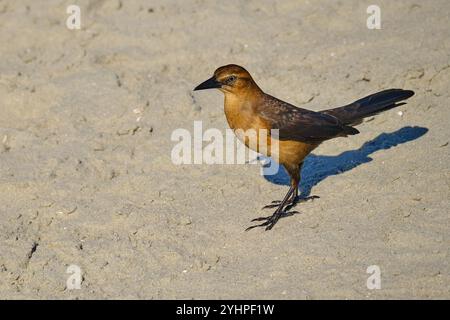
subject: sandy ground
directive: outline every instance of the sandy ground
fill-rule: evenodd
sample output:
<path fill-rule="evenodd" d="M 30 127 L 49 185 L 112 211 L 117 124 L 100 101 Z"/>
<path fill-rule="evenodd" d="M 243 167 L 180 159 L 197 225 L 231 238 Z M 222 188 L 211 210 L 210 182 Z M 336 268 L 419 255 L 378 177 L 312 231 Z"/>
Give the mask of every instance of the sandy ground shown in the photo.
<path fill-rule="evenodd" d="M 81 30 L 66 29 L 66 7 L 75 1 L 10 1 L 0 2 L 0 297 L 10 299 L 136 298 L 155 299 L 248 298 L 267 299 L 370 298 L 450 298 L 449 250 L 450 238 L 449 201 L 450 179 L 449 162 L 450 2 L 446 0 L 412 1 L 377 1 L 381 8 L 382 30 L 368 30 L 366 8 L 373 1 L 217 1 L 76 1 L 81 6 Z M 362 134 L 323 143 L 308 160 L 303 172 L 302 190 L 322 198 L 296 207 L 302 213 L 281 220 L 270 233 L 259 230 L 243 232 L 253 218 L 270 213 L 260 207 L 283 196 L 287 190 L 285 173 L 263 178 L 258 165 L 174 165 L 171 161 L 171 132 L 177 128 L 192 129 L 194 120 L 202 120 L 204 128 L 228 128 L 223 113 L 223 97 L 219 91 L 192 92 L 193 87 L 213 74 L 214 69 L 229 62 L 245 66 L 265 91 L 297 105 L 316 110 L 342 105 L 379 90 L 398 87 L 417 91 L 406 106 L 382 114 L 358 127 Z M 66 288 L 68 265 L 79 265 L 83 276 L 80 291 Z M 381 267 L 381 290 L 368 290 L 366 267 L 373 265 Z"/>

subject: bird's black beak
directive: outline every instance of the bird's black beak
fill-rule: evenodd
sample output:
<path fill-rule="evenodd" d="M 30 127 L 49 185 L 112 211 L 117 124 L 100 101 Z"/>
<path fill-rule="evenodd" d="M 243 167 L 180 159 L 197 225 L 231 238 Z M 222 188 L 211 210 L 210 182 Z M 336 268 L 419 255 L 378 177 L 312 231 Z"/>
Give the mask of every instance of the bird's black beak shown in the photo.
<path fill-rule="evenodd" d="M 194 91 L 198 90 L 202 90 L 216 88 L 221 88 L 221 83 L 216 80 L 214 76 L 209 79 L 203 82 L 196 87 L 195 86 Z"/>

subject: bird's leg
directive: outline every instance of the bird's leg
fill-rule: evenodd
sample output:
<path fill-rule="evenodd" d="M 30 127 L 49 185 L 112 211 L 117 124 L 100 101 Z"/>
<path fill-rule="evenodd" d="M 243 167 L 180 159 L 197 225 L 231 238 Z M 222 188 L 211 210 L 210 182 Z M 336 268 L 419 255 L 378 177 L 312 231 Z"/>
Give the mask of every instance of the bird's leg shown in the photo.
<path fill-rule="evenodd" d="M 289 205 L 293 200 L 294 202 L 298 193 L 298 187 L 300 179 L 300 166 L 285 166 L 286 170 L 289 174 L 291 178 L 291 185 L 289 190 L 282 201 L 278 204 L 276 209 L 272 216 L 256 218 L 251 221 L 262 221 L 266 220 L 265 222 L 259 225 L 255 225 L 250 227 L 246 229 L 246 231 L 256 227 L 266 226 L 266 231 L 271 229 L 276 223 L 283 215 L 291 215 L 299 212 L 292 212 L 286 213 L 285 207 Z"/>
<path fill-rule="evenodd" d="M 282 201 L 283 200 L 275 200 L 261 208 L 263 209 L 267 209 L 279 207 L 279 206 Z M 288 200 L 286 204 L 289 205 L 294 205 L 294 201 L 296 204 L 296 201 L 298 197 L 298 190 L 295 190 L 294 192 Z"/>
<path fill-rule="evenodd" d="M 295 189 L 295 186 L 291 185 L 291 186 L 289 190 L 284 198 L 272 216 L 253 219 L 252 221 L 257 221 L 268 220 L 263 223 L 258 225 L 251 226 L 246 229 L 246 231 L 250 230 L 256 227 L 266 227 L 265 229 L 266 231 L 272 229 L 272 227 L 276 224 L 280 217 L 287 213 L 283 210 L 287 203 L 294 193 Z M 293 214 L 298 212 L 291 212 L 288 214 Z"/>
<path fill-rule="evenodd" d="M 298 185 L 300 184 L 301 178 L 301 172 L 303 164 L 303 161 L 299 166 L 298 173 L 294 171 L 292 175 L 296 178 L 291 178 L 291 185 L 296 184 L 295 190 L 291 197 L 288 201 L 286 205 L 286 210 L 288 210 L 296 205 L 296 204 L 316 199 L 321 197 L 315 195 L 306 197 L 299 197 L 298 190 Z M 278 207 L 281 202 L 280 200 L 275 200 L 270 204 L 263 207 L 262 209 L 265 209 Z"/>

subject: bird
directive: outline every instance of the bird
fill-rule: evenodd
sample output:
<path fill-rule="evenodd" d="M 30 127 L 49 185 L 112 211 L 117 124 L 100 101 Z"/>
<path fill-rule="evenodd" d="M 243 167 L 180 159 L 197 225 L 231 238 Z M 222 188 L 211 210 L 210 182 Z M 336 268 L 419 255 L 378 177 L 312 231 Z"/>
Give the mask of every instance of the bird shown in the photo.
<path fill-rule="evenodd" d="M 290 187 L 287 193 L 281 201 L 274 201 L 263 208 L 276 208 L 272 215 L 251 220 L 260 223 L 247 227 L 247 231 L 257 227 L 264 227 L 266 231 L 271 230 L 281 217 L 294 214 L 298 211 L 288 211 L 300 202 L 317 199 L 318 196 L 299 198 L 298 190 L 301 179 L 301 171 L 305 158 L 322 143 L 333 138 L 353 136 L 360 132 L 354 127 L 361 123 L 364 119 L 405 104 L 403 101 L 414 95 L 414 90 L 388 89 L 372 94 L 341 107 L 319 111 L 314 111 L 297 107 L 268 94 L 259 87 L 250 74 L 245 68 L 235 64 L 230 64 L 217 68 L 212 77 L 195 87 L 194 91 L 209 89 L 217 89 L 224 93 L 224 112 L 229 126 L 242 141 L 242 137 L 237 134 L 238 130 L 246 131 L 250 129 L 257 131 L 264 130 L 269 133 L 277 129 L 277 134 L 269 137 L 276 140 L 278 144 L 277 161 L 284 167 L 290 178 Z M 267 156 L 274 156 L 267 148 L 263 150 L 244 137 L 243 141 L 247 147 Z"/>

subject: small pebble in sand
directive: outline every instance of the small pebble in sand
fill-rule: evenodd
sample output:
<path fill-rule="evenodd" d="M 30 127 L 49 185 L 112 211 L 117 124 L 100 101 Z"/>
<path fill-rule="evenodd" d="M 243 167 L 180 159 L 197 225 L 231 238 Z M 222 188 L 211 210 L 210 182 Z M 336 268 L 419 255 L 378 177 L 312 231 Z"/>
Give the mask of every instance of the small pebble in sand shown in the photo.
<path fill-rule="evenodd" d="M 191 218 L 186 216 L 184 216 L 179 218 L 178 223 L 180 225 L 184 225 L 186 226 L 192 224 Z"/>

